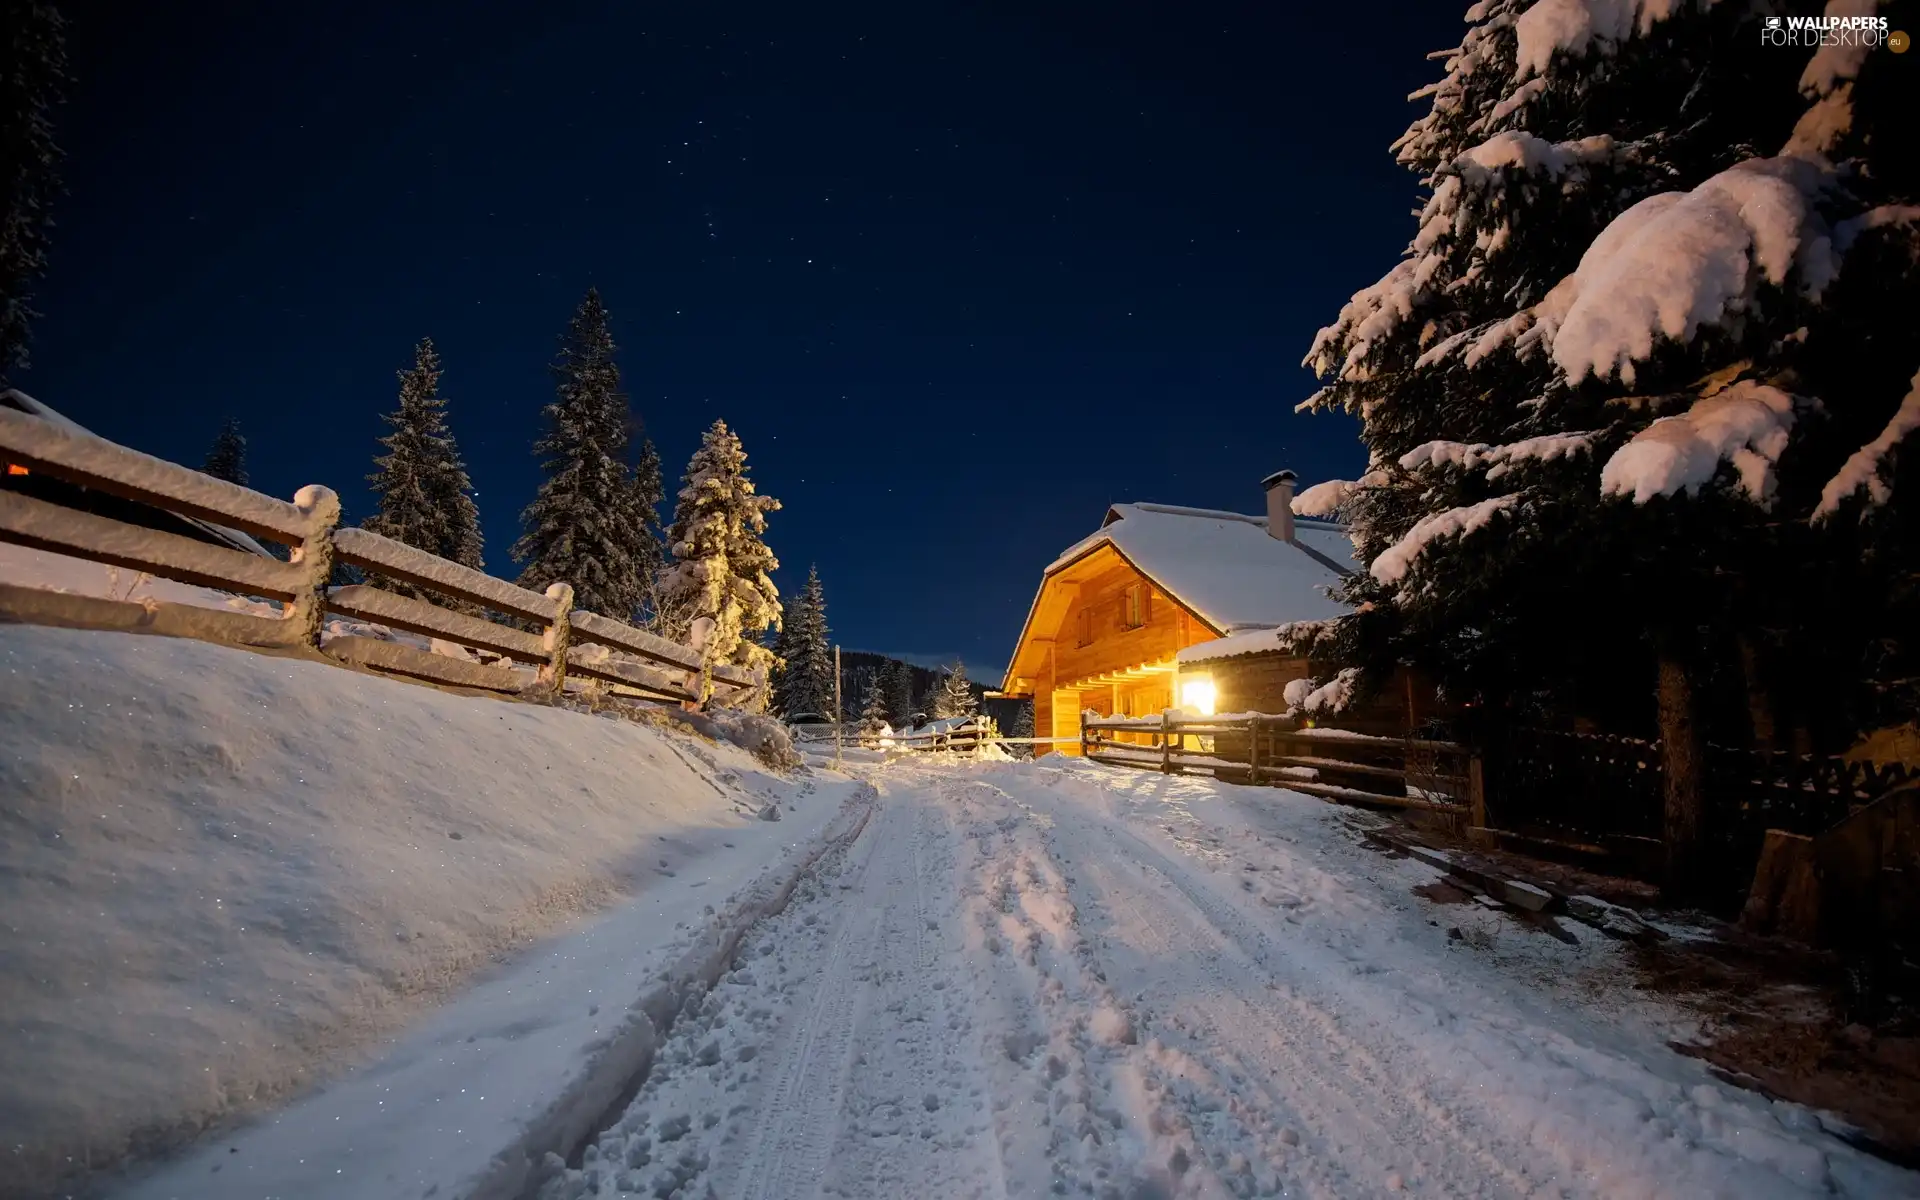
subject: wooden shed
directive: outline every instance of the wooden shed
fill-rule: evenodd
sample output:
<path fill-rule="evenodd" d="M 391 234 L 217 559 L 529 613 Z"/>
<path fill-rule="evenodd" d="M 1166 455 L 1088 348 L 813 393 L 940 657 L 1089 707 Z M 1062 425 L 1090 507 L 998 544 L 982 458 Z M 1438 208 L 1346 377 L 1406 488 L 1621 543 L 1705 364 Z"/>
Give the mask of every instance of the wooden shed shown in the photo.
<path fill-rule="evenodd" d="M 1333 618 L 1345 610 L 1328 592 L 1354 565 L 1346 530 L 1336 523 L 1296 517 L 1292 510 L 1294 474 L 1282 471 L 1264 481 L 1268 512 L 1256 515 L 1146 503 L 1120 503 L 1110 507 L 1098 531 L 1067 549 L 1045 570 L 1002 684 L 1003 695 L 1032 698 L 1037 736 L 1078 737 L 1082 711 L 1142 716 L 1176 706 L 1207 712 L 1236 710 L 1241 697 L 1220 695 L 1210 671 L 1183 670 L 1180 659 L 1188 648 L 1297 621 Z M 1291 679 L 1308 675 L 1304 661 L 1275 665 Z"/>

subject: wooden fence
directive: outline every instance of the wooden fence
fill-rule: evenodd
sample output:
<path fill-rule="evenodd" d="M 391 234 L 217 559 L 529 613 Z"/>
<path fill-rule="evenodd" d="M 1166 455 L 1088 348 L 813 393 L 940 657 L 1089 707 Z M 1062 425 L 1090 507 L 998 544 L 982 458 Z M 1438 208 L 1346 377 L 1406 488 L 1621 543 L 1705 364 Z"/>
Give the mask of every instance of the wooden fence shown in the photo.
<path fill-rule="evenodd" d="M 1664 781 L 1658 741 L 1619 736 L 1519 727 L 1498 731 L 1486 745 L 1490 822 L 1507 836 L 1592 857 L 1619 860 L 1638 874 L 1657 869 L 1663 831 Z M 1707 836 L 1712 845 L 1705 859 L 1726 877 L 1712 883 L 1732 896 L 1741 893 L 1751 876 L 1767 828 L 1812 836 L 1833 827 L 1858 808 L 1920 774 L 1903 765 L 1851 762 L 1838 758 L 1709 746 L 1706 758 Z"/>
<path fill-rule="evenodd" d="M 706 664 L 700 651 L 572 605 L 572 587 L 565 582 L 534 592 L 360 528 L 340 528 L 340 503 L 331 489 L 311 484 L 286 502 L 8 408 L 0 408 L 0 458 L 18 469 L 242 532 L 290 548 L 289 562 L 126 522 L 0 488 L 0 540 L 281 604 L 278 617 L 158 602 L 133 603 L 73 596 L 0 584 L 0 612 L 28 621 L 146 630 L 261 647 L 302 648 L 348 664 L 442 684 L 506 693 L 563 690 L 570 676 L 657 700 L 753 704 L 763 692 L 764 680 L 731 664 Z M 391 641 L 355 635 L 323 636 L 329 612 L 454 644 L 497 660 L 471 661 Z M 444 604 L 403 596 L 370 584 L 328 587 L 336 562 L 362 568 L 372 577 L 404 581 L 450 602 Z"/>
<path fill-rule="evenodd" d="M 1198 772 L 1233 781 L 1276 786 L 1344 802 L 1460 815 L 1476 828 L 1485 825 L 1485 800 L 1480 761 L 1467 746 L 1447 741 L 1384 737 L 1337 729 L 1302 727 L 1290 717 L 1253 713 L 1205 717 L 1164 712 L 1154 717 L 1102 717 L 1089 713 L 1082 719 L 1082 753 L 1091 760 L 1170 773 Z"/>
<path fill-rule="evenodd" d="M 859 744 L 901 749 L 913 752 L 932 752 L 953 753 L 965 756 L 977 754 L 985 746 L 1003 741 L 991 718 L 978 718 L 951 729 L 889 734 L 870 737 L 855 735 Z"/>

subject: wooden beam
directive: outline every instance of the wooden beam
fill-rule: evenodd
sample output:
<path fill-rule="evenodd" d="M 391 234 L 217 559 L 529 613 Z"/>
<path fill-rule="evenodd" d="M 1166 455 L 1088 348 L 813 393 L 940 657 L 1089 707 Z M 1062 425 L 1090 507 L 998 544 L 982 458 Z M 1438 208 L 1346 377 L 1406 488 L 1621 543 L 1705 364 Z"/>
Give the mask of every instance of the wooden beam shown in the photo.
<path fill-rule="evenodd" d="M 327 608 L 344 615 L 503 654 L 523 662 L 538 664 L 546 661 L 547 655 L 539 636 L 438 607 L 426 601 L 401 596 L 366 585 L 353 585 L 333 590 L 327 597 Z"/>
<path fill-rule="evenodd" d="M 9 408 L 0 407 L 0 450 L 5 450 L 7 461 L 79 485 L 286 544 L 298 545 L 309 532 L 310 516 L 295 505 L 113 443 Z"/>
<path fill-rule="evenodd" d="M 76 556 L 104 564 L 144 571 L 185 583 L 288 601 L 298 596 L 305 576 L 298 566 L 243 551 L 51 504 L 17 492 L 0 491 L 0 541 Z"/>

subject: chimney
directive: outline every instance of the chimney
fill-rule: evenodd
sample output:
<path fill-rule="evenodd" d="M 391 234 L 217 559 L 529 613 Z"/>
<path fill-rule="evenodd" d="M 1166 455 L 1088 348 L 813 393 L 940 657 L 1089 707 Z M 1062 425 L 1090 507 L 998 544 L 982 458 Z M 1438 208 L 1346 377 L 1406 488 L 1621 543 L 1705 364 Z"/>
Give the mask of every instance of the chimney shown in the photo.
<path fill-rule="evenodd" d="M 1292 505 L 1297 475 L 1290 470 L 1281 470 L 1260 481 L 1267 498 L 1267 527 L 1272 537 L 1290 543 L 1295 541 L 1294 515 Z"/>

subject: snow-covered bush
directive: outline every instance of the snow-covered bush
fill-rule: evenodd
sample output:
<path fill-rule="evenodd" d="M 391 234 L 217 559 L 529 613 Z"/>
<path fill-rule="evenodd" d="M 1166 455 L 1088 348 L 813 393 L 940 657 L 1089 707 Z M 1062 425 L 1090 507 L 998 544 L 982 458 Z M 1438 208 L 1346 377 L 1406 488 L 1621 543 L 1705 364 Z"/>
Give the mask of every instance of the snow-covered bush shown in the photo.
<path fill-rule="evenodd" d="M 716 708 L 703 713 L 687 713 L 684 718 L 696 728 L 716 738 L 744 748 L 770 769 L 785 772 L 797 769 L 803 764 L 787 727 L 778 720 L 768 715 L 721 708 Z"/>

